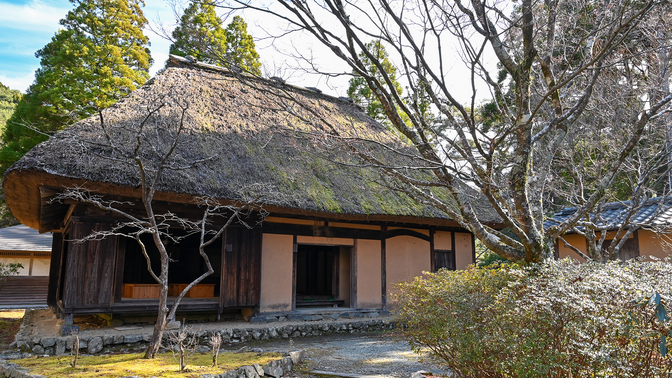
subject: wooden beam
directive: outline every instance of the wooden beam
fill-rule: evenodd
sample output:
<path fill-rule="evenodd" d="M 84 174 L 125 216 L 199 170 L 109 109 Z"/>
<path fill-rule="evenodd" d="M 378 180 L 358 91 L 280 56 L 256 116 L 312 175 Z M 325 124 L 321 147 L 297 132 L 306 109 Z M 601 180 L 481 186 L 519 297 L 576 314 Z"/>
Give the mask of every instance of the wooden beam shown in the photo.
<path fill-rule="evenodd" d="M 398 236 L 410 236 L 418 238 L 426 241 L 431 242 L 430 236 L 424 234 L 413 230 L 405 229 L 395 229 L 386 232 L 386 239 L 387 239 Z"/>

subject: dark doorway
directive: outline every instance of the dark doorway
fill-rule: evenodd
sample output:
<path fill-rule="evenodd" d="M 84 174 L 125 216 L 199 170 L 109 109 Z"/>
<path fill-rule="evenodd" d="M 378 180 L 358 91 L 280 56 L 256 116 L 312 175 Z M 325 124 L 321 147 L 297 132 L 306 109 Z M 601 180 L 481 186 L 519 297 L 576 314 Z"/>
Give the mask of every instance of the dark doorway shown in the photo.
<path fill-rule="evenodd" d="M 343 257 L 341 253 L 342 247 L 334 246 L 299 245 L 297 250 L 295 274 L 296 284 L 296 307 L 332 307 L 343 306 L 345 301 L 339 297 L 341 278 L 349 280 L 349 275 L 345 276 L 340 265 L 344 263 L 349 266 L 349 257 L 343 250 Z"/>

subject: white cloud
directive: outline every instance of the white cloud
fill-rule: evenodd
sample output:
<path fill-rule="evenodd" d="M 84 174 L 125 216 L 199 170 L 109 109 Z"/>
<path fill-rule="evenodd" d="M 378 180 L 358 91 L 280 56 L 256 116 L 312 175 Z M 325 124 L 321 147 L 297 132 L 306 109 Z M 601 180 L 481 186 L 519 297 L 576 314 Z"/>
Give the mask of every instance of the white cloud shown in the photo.
<path fill-rule="evenodd" d="M 28 87 L 33 83 L 34 79 L 34 72 L 35 68 L 33 68 L 30 74 L 28 74 L 21 76 L 7 76 L 0 73 L 0 82 L 5 85 L 12 89 L 15 89 L 19 90 L 23 93 L 25 93 Z"/>
<path fill-rule="evenodd" d="M 0 23 L 4 28 L 29 31 L 40 31 L 53 33 L 59 28 L 59 20 L 67 14 L 69 8 L 62 8 L 47 4 L 40 0 L 33 0 L 28 3 L 21 5 L 0 2 Z"/>

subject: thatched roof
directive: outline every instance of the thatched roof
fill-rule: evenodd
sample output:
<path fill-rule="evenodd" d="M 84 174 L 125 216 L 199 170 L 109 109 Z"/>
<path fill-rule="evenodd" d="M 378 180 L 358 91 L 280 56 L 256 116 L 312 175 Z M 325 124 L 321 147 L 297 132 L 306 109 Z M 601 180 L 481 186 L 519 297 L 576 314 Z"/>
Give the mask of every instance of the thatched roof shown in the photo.
<path fill-rule="evenodd" d="M 260 185 L 277 194 L 263 199 L 264 205 L 276 213 L 299 214 L 340 219 L 396 220 L 406 222 L 448 224 L 445 214 L 429 206 L 419 204 L 405 193 L 389 189 L 394 183 L 380 176 L 375 168 L 366 168 L 350 151 L 347 143 L 333 140 L 328 134 L 332 127 L 352 138 L 347 142 L 369 149 L 373 155 L 402 166 L 410 159 L 379 146 L 379 142 L 413 154 L 411 149 L 351 102 L 321 94 L 316 91 L 284 84 L 280 81 L 260 79 L 171 56 L 171 64 L 143 86 L 103 112 L 103 122 L 112 141 L 123 152 L 132 153 L 140 125 L 145 119 L 143 140 L 153 145 L 140 147 L 140 155 L 150 160 L 153 149 L 167 151 L 171 134 L 183 119 L 184 128 L 171 161 L 174 166 L 185 167 L 197 161 L 193 168 L 167 171 L 162 175 L 157 196 L 161 200 L 188 203 L 197 195 L 229 200 L 242 199 Z M 79 122 L 34 148 L 5 173 L 6 200 L 13 214 L 25 225 L 46 231 L 40 224 L 41 212 L 45 205 L 39 189 L 81 186 L 97 192 L 138 197 L 139 178 L 135 166 L 126 163 L 120 153 L 110 149 L 99 118 L 94 116 Z M 486 222 L 491 212 L 482 209 L 481 214 Z"/>

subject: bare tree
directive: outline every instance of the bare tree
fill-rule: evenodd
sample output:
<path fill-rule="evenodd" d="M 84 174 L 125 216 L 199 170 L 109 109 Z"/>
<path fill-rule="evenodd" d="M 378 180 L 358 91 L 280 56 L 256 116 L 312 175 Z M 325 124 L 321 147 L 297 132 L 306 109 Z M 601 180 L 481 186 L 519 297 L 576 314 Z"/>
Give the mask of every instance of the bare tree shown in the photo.
<path fill-rule="evenodd" d="M 180 373 L 184 371 L 186 367 L 186 359 L 194 354 L 199 344 L 199 338 L 191 329 L 187 328 L 185 322 L 183 321 L 179 330 L 168 335 L 168 343 L 173 353 L 174 358 L 178 361 Z"/>
<path fill-rule="evenodd" d="M 670 109 L 669 77 L 670 5 L 667 1 L 615 2 L 607 0 L 557 0 L 512 2 L 475 0 L 352 1 L 336 0 L 290 0 L 263 7 L 247 1 L 223 0 L 219 5 L 229 10 L 258 11 L 288 26 L 277 37 L 303 38 L 310 36 L 363 78 L 377 96 L 391 124 L 417 152 L 410 163 L 400 166 L 381 159 L 366 148 L 353 148 L 365 165 L 376 167 L 419 201 L 431 204 L 473 232 L 485 246 L 507 259 L 534 262 L 553 256 L 553 243 L 604 203 L 640 157 L 646 159 L 645 169 L 655 166 L 656 152 L 665 149 L 666 114 Z M 397 63 L 397 72 L 409 91 L 407 98 L 401 98 L 368 41 L 381 40 Z M 510 232 L 501 232 L 479 218 L 478 209 L 484 199 Z M 555 210 L 573 204 L 577 210 L 561 222 L 544 228 L 544 222 Z M 465 69 L 457 74 L 469 74 L 469 87 L 456 88 L 450 68 L 459 60 Z M 550 186 L 565 188 L 571 194 L 552 201 Z M 341 135 L 337 128 L 330 128 L 328 134 L 348 144 L 353 138 Z M 429 115 L 420 100 L 430 100 L 434 114 Z M 318 65 L 308 60 L 307 66 L 317 70 Z M 468 101 L 459 100 L 466 90 Z M 390 144 L 387 148 L 406 154 Z M 364 64 L 363 55 L 373 64 Z M 339 72 L 322 72 L 333 76 Z"/>
<path fill-rule="evenodd" d="M 198 101 L 182 94 L 178 84 L 161 92 L 126 100 L 136 102 L 128 105 L 125 113 L 100 111 L 97 119 L 89 119 L 77 127 L 65 131 L 73 148 L 111 164 L 106 169 L 123 169 L 137 181 L 140 204 L 130 201 L 94 193 L 84 188 L 70 188 L 55 197 L 53 201 L 71 201 L 92 205 L 113 215 L 119 220 L 111 229 L 95 232 L 77 241 L 83 242 L 117 236 L 132 238 L 137 242 L 147 263 L 149 274 L 160 286 L 157 320 L 145 358 L 154 358 L 160 347 L 164 331 L 168 322 L 174 319 L 177 309 L 186 293 L 214 271 L 205 249 L 222 236 L 230 225 L 240 224 L 251 229 L 253 222 L 262 222 L 266 214 L 257 204 L 267 192 L 262 186 L 248 188 L 243 190 L 248 196 L 237 201 L 222 202 L 210 197 L 194 197 L 194 211 L 200 211 L 200 218 L 180 215 L 176 212 L 156 213 L 155 208 L 155 195 L 166 188 L 166 182 L 174 180 L 177 173 L 198 169 L 199 165 L 218 157 L 218 137 L 215 132 L 207 136 L 208 150 L 215 152 L 208 156 L 187 156 L 194 133 L 199 133 L 201 119 L 198 110 Z M 169 306 L 168 296 L 169 286 L 168 275 L 171 258 L 167 247 L 167 243 L 177 243 L 192 235 L 199 235 L 198 250 L 207 270 L 187 285 Z M 153 269 L 149 248 L 157 249 L 160 259 L 160 268 L 158 272 Z M 149 246 L 143 237 L 150 234 L 152 242 Z M 204 137 L 197 139 L 205 141 Z"/>

